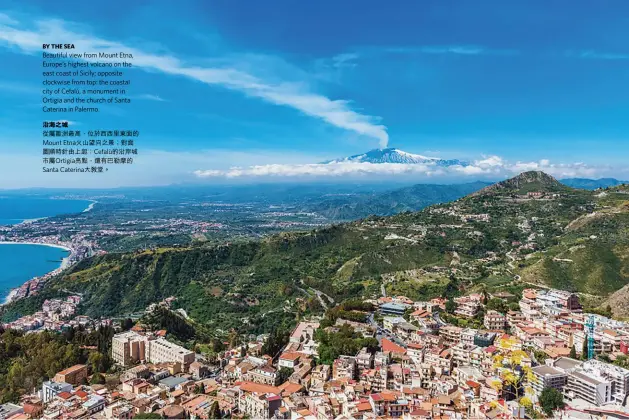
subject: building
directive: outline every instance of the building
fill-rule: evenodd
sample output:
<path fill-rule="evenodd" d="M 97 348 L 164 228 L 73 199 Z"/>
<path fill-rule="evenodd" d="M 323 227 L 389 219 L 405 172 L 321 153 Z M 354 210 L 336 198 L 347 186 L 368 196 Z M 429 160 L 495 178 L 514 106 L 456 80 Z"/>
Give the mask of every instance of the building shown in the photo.
<path fill-rule="evenodd" d="M 23 414 L 24 412 L 23 408 L 19 405 L 18 405 L 11 403 L 8 403 L 0 405 L 0 419 L 7 419 L 15 415 Z"/>
<path fill-rule="evenodd" d="M 77 364 L 71 367 L 61 371 L 56 374 L 53 380 L 54 382 L 61 383 L 65 382 L 71 384 L 75 386 L 85 383 L 87 380 L 88 373 L 86 365 Z"/>
<path fill-rule="evenodd" d="M 506 325 L 506 317 L 500 313 L 494 310 L 490 310 L 485 314 L 484 319 L 484 326 L 489 330 L 503 330 Z"/>
<path fill-rule="evenodd" d="M 372 353 L 368 352 L 366 347 L 363 347 L 356 356 L 356 365 L 359 375 L 363 371 L 372 368 L 374 359 L 374 355 Z"/>
<path fill-rule="evenodd" d="M 347 379 L 351 380 L 355 379 L 356 375 L 356 362 L 355 357 L 351 356 L 342 356 L 333 361 L 332 374 L 332 379 Z"/>
<path fill-rule="evenodd" d="M 569 373 L 567 383 L 565 390 L 565 396 L 570 400 L 577 399 L 581 399 L 595 405 L 604 405 L 613 402 L 612 392 L 613 388 L 611 381 L 606 380 L 600 377 L 590 376 L 582 371 L 577 370 Z"/>
<path fill-rule="evenodd" d="M 300 353 L 296 352 L 284 352 L 280 357 L 278 363 L 279 369 L 284 368 L 295 369 L 295 367 L 299 365 L 300 359 L 304 356 Z"/>
<path fill-rule="evenodd" d="M 447 325 L 443 327 L 439 330 L 440 337 L 443 337 L 443 341 L 446 346 L 453 346 L 461 341 L 462 332 L 462 328 L 451 325 Z"/>
<path fill-rule="evenodd" d="M 393 315 L 400 316 L 404 315 L 406 309 L 410 307 L 410 305 L 394 303 L 385 303 L 380 306 L 380 312 L 385 315 Z"/>
<path fill-rule="evenodd" d="M 562 392 L 567 384 L 567 375 L 566 373 L 551 366 L 543 365 L 532 367 L 531 371 L 535 378 L 532 384 L 532 387 L 537 395 L 539 396 L 544 388 L 554 388 Z"/>
<path fill-rule="evenodd" d="M 246 380 L 257 383 L 275 386 L 278 385 L 279 377 L 278 373 L 276 369 L 272 367 L 267 365 L 263 365 L 255 368 L 249 371 L 245 376 Z"/>
<path fill-rule="evenodd" d="M 580 369 L 586 376 L 597 377 L 612 383 L 612 402 L 622 405 L 629 394 L 629 370 L 607 363 L 596 360 L 589 360 L 584 362 Z"/>
<path fill-rule="evenodd" d="M 42 388 L 39 393 L 39 395 L 43 402 L 46 403 L 55 398 L 59 394 L 63 392 L 71 392 L 73 389 L 73 385 L 66 383 L 59 383 L 51 381 L 47 381 L 42 384 Z"/>
<path fill-rule="evenodd" d="M 582 308 L 577 294 L 560 290 L 539 290 L 536 294 L 536 302 L 547 308 L 552 307 L 556 307 L 573 312 L 580 311 Z"/>
<path fill-rule="evenodd" d="M 455 314 L 464 317 L 469 318 L 473 318 L 477 314 L 480 307 L 480 295 L 471 295 L 455 298 L 454 300 L 457 305 L 455 312 Z"/>
<path fill-rule="evenodd" d="M 277 411 L 281 406 L 282 401 L 279 388 L 271 386 L 247 382 L 242 382 L 239 388 L 238 405 L 238 409 L 252 418 L 267 419 L 273 417 Z"/>
<path fill-rule="evenodd" d="M 150 363 L 156 363 L 179 362 L 183 366 L 188 366 L 195 361 L 195 353 L 185 348 L 170 342 L 163 338 L 158 339 L 148 341 L 149 352 L 148 359 Z"/>
<path fill-rule="evenodd" d="M 143 361 L 147 361 L 151 363 L 158 363 L 179 362 L 182 366 L 186 367 L 196 360 L 193 352 L 185 348 L 170 342 L 163 338 L 159 338 L 155 339 L 138 333 L 133 331 L 128 331 L 114 335 L 112 342 L 112 356 L 115 362 L 125 366 Z"/>
<path fill-rule="evenodd" d="M 127 331 L 115 335 L 112 339 L 112 357 L 115 362 L 121 365 L 126 366 L 146 360 L 146 337 L 133 331 Z"/>
<path fill-rule="evenodd" d="M 89 399 L 82 404 L 83 410 L 84 408 L 89 416 L 95 413 L 104 409 L 106 404 L 105 400 L 102 396 L 96 395 L 91 395 Z"/>
<path fill-rule="evenodd" d="M 474 337 L 473 344 L 479 347 L 487 347 L 492 346 L 494 342 L 496 337 L 496 333 L 486 332 L 478 332 Z"/>
<path fill-rule="evenodd" d="M 291 334 L 289 341 L 292 343 L 300 343 L 314 339 L 314 333 L 319 327 L 319 322 L 309 322 L 301 321 L 295 328 Z"/>

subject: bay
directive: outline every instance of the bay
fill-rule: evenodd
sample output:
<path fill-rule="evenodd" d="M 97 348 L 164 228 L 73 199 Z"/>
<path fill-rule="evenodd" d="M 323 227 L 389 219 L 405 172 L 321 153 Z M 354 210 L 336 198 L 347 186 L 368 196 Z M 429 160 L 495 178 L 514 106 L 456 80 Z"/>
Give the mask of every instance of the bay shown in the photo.
<path fill-rule="evenodd" d="M 68 256 L 68 251 L 63 249 L 44 245 L 26 244 L 0 244 L 0 303 L 4 302 L 11 289 L 18 287 L 32 278 L 41 276 L 60 267 L 62 259 Z"/>
<path fill-rule="evenodd" d="M 79 213 L 87 209 L 90 204 L 88 200 L 35 198 L 27 197 L 0 197 L 0 225 L 13 225 L 28 220 L 48 217 L 66 214 L 74 214 Z"/>

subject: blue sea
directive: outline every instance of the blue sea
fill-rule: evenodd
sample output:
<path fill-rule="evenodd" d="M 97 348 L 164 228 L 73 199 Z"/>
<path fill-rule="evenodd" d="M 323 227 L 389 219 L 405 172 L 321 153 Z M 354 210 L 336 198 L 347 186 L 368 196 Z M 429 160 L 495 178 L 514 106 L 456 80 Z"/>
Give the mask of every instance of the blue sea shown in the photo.
<path fill-rule="evenodd" d="M 18 287 L 34 277 L 43 275 L 59 267 L 63 258 L 69 254 L 63 249 L 40 245 L 20 244 L 0 244 L 0 304 L 4 302 L 6 297 L 12 288 Z M 84 211 L 91 203 L 86 200 L 66 200 L 23 197 L 0 197 L 0 225 L 12 225 L 27 220 L 66 214 L 75 214 Z"/>
<path fill-rule="evenodd" d="M 35 277 L 43 275 L 59 267 L 62 259 L 68 256 L 68 251 L 58 248 L 40 245 L 20 244 L 0 244 L 0 267 L 2 267 L 0 274 L 0 303 L 4 302 L 6 297 L 12 288 L 18 287 L 27 281 Z"/>
<path fill-rule="evenodd" d="M 16 197 L 0 197 L 0 225 L 12 225 L 27 220 L 48 217 L 65 214 L 72 214 L 79 213 L 86 209 L 89 205 L 91 201 L 83 200 L 49 199 L 45 198 Z"/>

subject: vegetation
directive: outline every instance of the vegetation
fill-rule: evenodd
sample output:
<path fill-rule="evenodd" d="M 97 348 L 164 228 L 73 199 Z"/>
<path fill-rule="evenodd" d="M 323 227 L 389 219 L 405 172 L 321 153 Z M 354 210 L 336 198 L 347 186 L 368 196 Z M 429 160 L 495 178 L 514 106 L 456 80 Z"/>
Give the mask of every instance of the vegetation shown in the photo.
<path fill-rule="evenodd" d="M 289 339 L 290 332 L 285 329 L 276 329 L 271 332 L 268 338 L 264 343 L 261 350 L 263 354 L 269 355 L 272 357 L 278 356 L 283 347 L 288 343 Z"/>
<path fill-rule="evenodd" d="M 564 406 L 563 394 L 555 388 L 547 388 L 549 387 L 543 389 L 539 399 L 540 404 L 544 412 L 547 416 L 551 416 L 554 410 L 563 408 Z"/>
<path fill-rule="evenodd" d="M 279 370 L 278 375 L 279 383 L 281 384 L 287 381 L 294 371 L 293 369 L 285 367 L 283 367 Z"/>
<path fill-rule="evenodd" d="M 378 349 L 379 344 L 376 338 L 365 338 L 361 335 L 356 333 L 353 328 L 347 325 L 344 325 L 332 331 L 327 331 L 323 328 L 319 328 L 315 334 L 315 338 L 320 345 L 318 350 L 319 354 L 319 363 L 331 365 L 335 359 L 342 355 L 355 355 L 361 348 L 366 347 L 369 351 L 374 352 Z"/>
<path fill-rule="evenodd" d="M 24 334 L 15 330 L 6 330 L 0 336 L 0 398 L 0 403 L 11 402 L 16 402 L 22 394 L 33 391 L 41 386 L 42 382 L 51 378 L 59 371 L 76 364 L 89 364 L 99 381 L 101 377 L 100 373 L 108 370 L 112 364 L 109 355 L 109 348 L 113 331 L 110 327 L 103 327 L 89 333 L 80 329 L 69 329 L 62 334 L 50 332 L 43 332 L 36 334 Z M 96 350 L 89 350 L 85 348 L 96 346 Z"/>
<path fill-rule="evenodd" d="M 381 284 L 391 294 L 403 294 L 413 299 L 427 300 L 439 296 L 451 299 L 470 287 L 486 285 L 486 289 L 510 291 L 517 295 L 530 282 L 542 282 L 552 286 L 605 297 L 629 283 L 629 208 L 626 194 L 610 191 L 603 198 L 590 191 L 573 190 L 542 173 L 530 172 L 451 203 L 433 206 L 416 213 L 402 213 L 389 217 L 372 216 L 359 221 L 303 232 L 282 233 L 257 241 L 237 241 L 221 245 L 211 243 L 157 248 L 127 253 L 110 253 L 85 260 L 48 282 L 40 294 L 6 306 L 1 310 L 4 320 L 40 309 L 42 298 L 62 295 L 68 290 L 80 292 L 85 297 L 79 311 L 90 316 L 128 316 L 170 296 L 177 296 L 174 307 L 184 309 L 191 319 L 217 336 L 226 336 L 229 332 L 258 334 L 282 328 L 289 329 L 301 317 L 321 313 L 324 309 L 315 293 L 323 292 L 337 302 L 379 296 Z M 339 308 L 328 320 L 344 319 L 365 321 L 362 309 Z M 163 318 L 164 328 L 184 339 L 193 334 L 175 319 Z M 532 235 L 534 239 L 530 247 L 518 251 L 520 259 L 513 262 L 506 256 Z M 561 195 L 546 199 L 520 198 L 529 191 Z M 490 299 L 487 306 L 504 312 L 510 307 L 499 300 Z M 522 276 L 522 281 L 512 281 L 515 274 Z M 597 217 L 585 217 L 595 211 Z M 447 303 L 450 313 L 453 303 Z"/>

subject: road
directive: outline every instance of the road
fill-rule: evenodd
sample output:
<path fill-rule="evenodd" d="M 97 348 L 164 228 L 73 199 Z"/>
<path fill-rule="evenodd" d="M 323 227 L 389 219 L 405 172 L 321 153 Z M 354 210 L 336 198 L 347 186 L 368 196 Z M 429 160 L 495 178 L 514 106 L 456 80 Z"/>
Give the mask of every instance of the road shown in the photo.
<path fill-rule="evenodd" d="M 303 279 L 300 279 L 300 283 L 305 286 L 308 287 L 308 291 L 298 287 L 298 289 L 304 293 L 305 294 L 310 295 L 310 293 L 314 293 L 317 297 L 322 306 L 327 310 L 328 308 L 328 303 L 333 305 L 335 304 L 335 300 L 333 298 L 326 294 L 318 290 L 304 284 Z M 328 300 L 327 302 L 323 299 L 323 295 Z"/>
<path fill-rule="evenodd" d="M 512 270 L 516 268 L 514 264 L 513 263 L 516 259 L 510 254 L 514 251 L 512 250 L 511 250 L 505 254 L 512 261 L 507 261 L 507 265 L 508 265 L 511 270 L 507 269 L 509 270 L 506 270 L 515 277 L 513 278 L 517 281 L 520 281 L 521 277 L 520 275 L 515 274 L 511 271 Z"/>

